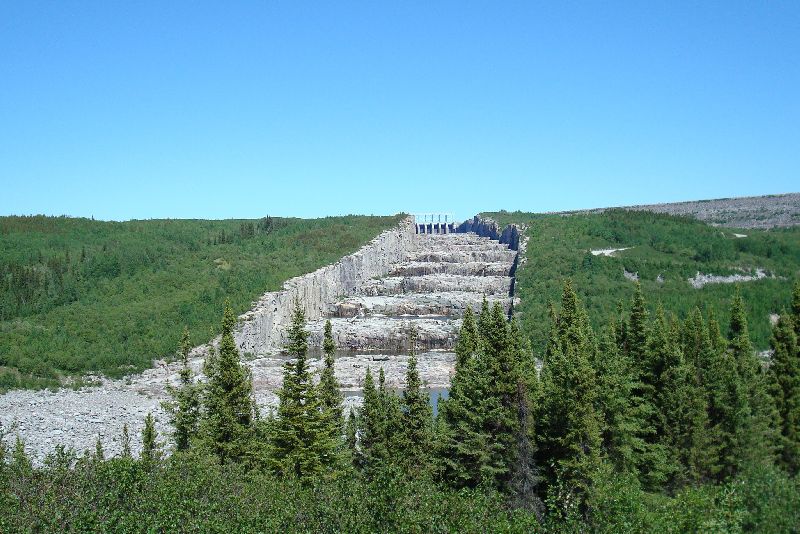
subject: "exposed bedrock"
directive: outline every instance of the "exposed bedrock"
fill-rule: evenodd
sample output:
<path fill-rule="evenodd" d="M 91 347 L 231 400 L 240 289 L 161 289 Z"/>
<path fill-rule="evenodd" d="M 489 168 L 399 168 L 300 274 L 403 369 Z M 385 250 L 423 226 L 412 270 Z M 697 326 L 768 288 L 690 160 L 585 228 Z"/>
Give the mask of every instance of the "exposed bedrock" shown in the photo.
<path fill-rule="evenodd" d="M 411 262 L 405 262 L 397 266 L 393 271 L 393 275 L 404 276 L 416 276 L 428 274 L 444 274 L 474 276 L 510 276 L 512 264 L 501 262 L 476 262 L 454 263 L 420 262 L 415 261 Z"/>
<path fill-rule="evenodd" d="M 449 250 L 429 251 L 419 252 L 413 256 L 412 261 L 438 263 L 464 263 L 475 262 L 498 263 L 512 263 L 517 252 L 507 249 L 497 249 L 494 248 L 486 250 L 479 249 L 467 250 Z"/>
<path fill-rule="evenodd" d="M 353 254 L 346 256 L 334 264 L 305 275 L 288 280 L 281 291 L 266 293 L 256 302 L 251 310 L 239 317 L 239 327 L 235 335 L 238 346 L 242 351 L 253 354 L 266 354 L 281 348 L 281 326 L 288 324 L 296 301 L 304 307 L 308 320 L 322 318 L 339 296 L 353 294 L 356 288 L 369 279 L 386 275 L 394 265 L 405 260 L 413 253 L 416 240 L 414 218 L 408 217 L 396 227 L 384 232 Z"/>
<path fill-rule="evenodd" d="M 475 311 L 479 310 L 485 294 L 466 291 L 444 291 L 440 292 L 376 296 L 358 296 L 347 298 L 334 305 L 333 316 L 340 318 L 350 318 L 380 315 L 395 316 L 430 316 L 461 317 L 468 306 Z M 498 302 L 508 314 L 511 304 L 511 298 L 504 294 L 499 295 L 485 295 L 490 306 Z"/>
<path fill-rule="evenodd" d="M 374 317 L 340 318 L 331 318 L 333 334 L 337 346 L 340 350 L 361 351 L 384 351 L 403 354 L 407 351 L 409 333 L 412 327 L 416 330 L 417 340 L 417 348 L 421 350 L 450 349 L 454 346 L 461 320 L 445 317 L 431 318 L 427 317 L 373 316 Z M 307 325 L 310 333 L 309 344 L 318 346 L 322 344 L 324 321 L 318 321 Z"/>
<path fill-rule="evenodd" d="M 429 275 L 407 276 L 392 276 L 375 280 L 371 280 L 356 291 L 360 295 L 369 296 L 394 295 L 408 293 L 424 293 L 462 291 L 474 292 L 489 295 L 509 295 L 511 279 L 507 276 L 476 276 L 445 274 L 431 274 Z"/>

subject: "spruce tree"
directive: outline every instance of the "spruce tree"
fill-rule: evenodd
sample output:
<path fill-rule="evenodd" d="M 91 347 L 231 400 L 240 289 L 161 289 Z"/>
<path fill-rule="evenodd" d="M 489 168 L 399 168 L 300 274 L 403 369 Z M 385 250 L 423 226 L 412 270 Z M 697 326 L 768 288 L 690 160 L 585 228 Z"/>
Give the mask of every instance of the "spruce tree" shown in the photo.
<path fill-rule="evenodd" d="M 334 358 L 336 347 L 332 333 L 332 327 L 330 321 L 326 321 L 324 329 L 323 350 L 325 355 L 324 360 L 324 367 L 321 373 L 320 382 L 318 386 L 319 396 L 325 426 L 329 441 L 338 445 L 339 452 L 344 453 L 344 445 L 342 438 L 345 422 L 343 416 L 342 404 L 344 399 L 340 389 L 340 385 L 335 376 L 334 367 Z"/>
<path fill-rule="evenodd" d="M 333 440 L 323 413 L 316 387 L 313 384 L 306 359 L 308 346 L 307 341 L 308 333 L 305 329 L 305 314 L 297 301 L 288 333 L 287 353 L 295 359 L 286 363 L 284 369 L 283 386 L 278 393 L 279 399 L 278 414 L 273 437 L 273 451 L 272 466 L 278 473 L 308 481 L 320 475 L 330 476 L 337 461 L 337 442 Z"/>
<path fill-rule="evenodd" d="M 637 282 L 634 296 L 631 307 L 630 317 L 627 328 L 626 336 L 627 350 L 629 357 L 635 365 L 642 367 L 646 365 L 648 345 L 648 328 L 649 322 L 647 309 L 643 294 L 641 289 L 641 285 Z"/>
<path fill-rule="evenodd" d="M 432 411 L 429 395 L 422 390 L 422 384 L 417 367 L 416 346 L 416 333 L 413 327 L 409 333 L 409 358 L 406 376 L 406 386 L 402 398 L 402 432 L 401 453 L 404 458 L 406 472 L 416 474 L 427 472 L 430 464 L 433 445 L 432 424 Z"/>
<path fill-rule="evenodd" d="M 616 325 L 613 321 L 600 338 L 598 349 L 594 354 L 592 365 L 597 377 L 598 396 L 597 401 L 598 409 L 602 413 L 603 425 L 601 434 L 604 448 L 611 463 L 618 472 L 636 473 L 644 447 L 642 436 L 643 425 L 634 394 L 638 383 L 635 371 L 626 354 L 620 349 L 617 339 Z"/>
<path fill-rule="evenodd" d="M 222 333 L 218 352 L 209 356 L 206 367 L 207 380 L 204 390 L 204 412 L 201 424 L 201 431 L 205 445 L 223 463 L 240 460 L 247 454 L 252 436 L 252 427 L 254 412 L 252 377 L 250 370 L 240 362 L 240 356 L 233 337 L 235 318 L 230 304 L 226 302 L 222 325 Z"/>
<path fill-rule="evenodd" d="M 462 323 L 454 350 L 456 354 L 456 359 L 455 366 L 456 372 L 477 352 L 479 339 L 478 328 L 471 306 L 467 306 L 463 316 Z"/>
<path fill-rule="evenodd" d="M 590 489 L 593 475 L 602 463 L 601 450 L 602 443 L 601 434 L 603 426 L 602 414 L 597 410 L 598 394 L 597 377 L 592 365 L 594 345 L 593 333 L 588 324 L 588 318 L 569 281 L 565 283 L 562 298 L 561 314 L 556 315 L 547 347 L 547 355 L 542 372 L 542 403 L 539 414 L 540 430 L 536 433 L 541 437 L 539 449 L 542 462 L 552 463 L 556 472 L 550 471 L 550 480 L 554 481 L 557 476 L 583 499 Z"/>
<path fill-rule="evenodd" d="M 175 430 L 173 436 L 176 451 L 188 450 L 191 441 L 197 433 L 199 424 L 201 403 L 200 394 L 200 389 L 194 382 L 193 373 L 188 358 L 192 347 L 189 335 L 188 329 L 184 328 L 179 351 L 182 367 L 179 373 L 179 384 L 177 388 L 170 386 L 167 390 L 171 397 L 171 401 L 164 403 L 164 407 L 170 414 L 170 422 Z"/>
<path fill-rule="evenodd" d="M 658 429 L 659 443 L 663 448 L 664 458 L 664 472 L 671 487 L 676 488 L 686 484 L 699 482 L 710 475 L 715 460 L 708 414 L 708 403 L 707 396 L 700 383 L 699 374 L 692 361 L 684 356 L 675 336 L 664 339 L 660 333 L 655 337 L 663 339 L 667 344 L 662 350 L 665 357 L 658 390 L 657 404 L 660 415 L 660 424 Z"/>
<path fill-rule="evenodd" d="M 741 455 L 741 440 L 749 413 L 746 390 L 739 376 L 736 360 L 727 347 L 727 341 L 721 334 L 718 321 L 710 317 L 707 328 L 700 313 L 697 309 L 693 313 L 696 317 L 692 323 L 687 323 L 687 328 L 693 329 L 698 317 L 701 327 L 695 357 L 701 382 L 706 390 L 708 402 L 708 416 L 712 439 L 716 445 L 709 471 L 715 479 L 722 480 L 735 474 Z"/>
<path fill-rule="evenodd" d="M 443 477 L 455 488 L 473 487 L 485 481 L 485 476 L 490 460 L 489 445 L 492 438 L 484 424 L 483 404 L 487 402 L 488 378 L 485 368 L 485 360 L 479 351 L 465 352 L 458 356 L 463 361 L 456 368 L 451 384 L 448 399 L 439 400 L 438 422 L 440 438 L 442 442 L 439 451 Z M 474 333 L 469 323 L 465 321 L 458 336 L 470 336 Z M 468 345 L 478 347 L 481 343 L 473 337 Z M 483 308 L 488 311 L 488 305 Z"/>
<path fill-rule="evenodd" d="M 378 394 L 370 368 L 367 367 L 363 385 L 363 404 L 359 414 L 358 422 L 359 426 L 359 445 L 358 464 L 367 474 L 378 467 L 383 459 L 389 454 L 386 448 L 383 415 Z"/>
<path fill-rule="evenodd" d="M 126 422 L 123 426 L 121 434 L 121 456 L 124 458 L 131 458 L 132 456 L 130 444 L 130 436 L 128 427 Z"/>
<path fill-rule="evenodd" d="M 792 474 L 800 473 L 800 349 L 794 329 L 794 321 L 791 314 L 783 312 L 773 329 L 770 344 L 773 352 L 769 369 L 769 379 L 772 397 L 779 415 L 780 431 L 778 451 L 778 464 Z"/>
<path fill-rule="evenodd" d="M 737 286 L 731 306 L 730 339 L 730 349 L 734 358 L 740 381 L 746 393 L 747 415 L 740 439 L 740 465 L 745 466 L 760 464 L 770 465 L 774 460 L 778 440 L 777 430 L 779 416 L 772 398 L 769 394 L 768 379 L 750 341 L 744 303 Z"/>
<path fill-rule="evenodd" d="M 381 414 L 383 439 L 387 453 L 386 462 L 395 457 L 392 453 L 400 449 L 402 443 L 403 427 L 403 415 L 401 401 L 400 397 L 386 387 L 385 371 L 381 366 L 378 376 L 378 392 L 379 406 Z"/>
<path fill-rule="evenodd" d="M 144 421 L 144 426 L 142 432 L 142 443 L 141 460 L 147 464 L 152 464 L 160 459 L 160 445 L 157 439 L 157 432 L 155 428 L 155 421 L 151 413 L 148 413 Z"/>
<path fill-rule="evenodd" d="M 97 461 L 101 461 L 105 460 L 105 453 L 99 435 L 96 440 L 95 446 L 94 459 Z"/>
<path fill-rule="evenodd" d="M 516 508 L 534 512 L 539 520 L 542 520 L 543 504 L 538 494 L 538 488 L 540 481 L 540 473 L 535 461 L 535 434 L 531 412 L 531 403 L 528 398 L 526 382 L 520 378 L 517 383 L 517 390 L 516 401 L 518 421 L 515 448 L 515 457 L 511 469 L 509 488 L 511 495 L 511 504 Z"/>

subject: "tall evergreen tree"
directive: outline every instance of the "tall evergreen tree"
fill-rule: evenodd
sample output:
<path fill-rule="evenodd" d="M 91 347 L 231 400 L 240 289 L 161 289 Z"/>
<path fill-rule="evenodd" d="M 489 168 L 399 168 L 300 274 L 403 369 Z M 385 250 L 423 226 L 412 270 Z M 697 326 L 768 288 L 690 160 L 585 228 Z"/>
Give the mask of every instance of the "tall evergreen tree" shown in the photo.
<path fill-rule="evenodd" d="M 644 362 L 648 359 L 648 337 L 649 315 L 646 306 L 645 300 L 641 289 L 641 285 L 637 282 L 635 292 L 631 306 L 631 311 L 626 333 L 626 346 L 629 357 L 636 366 L 642 367 L 648 365 Z"/>
<path fill-rule="evenodd" d="M 531 403 L 528 398 L 526 382 L 520 378 L 517 383 L 517 391 L 516 400 L 518 421 L 515 448 L 515 458 L 511 467 L 510 484 L 511 502 L 514 507 L 534 512 L 541 521 L 543 510 L 543 504 L 538 494 L 538 488 L 540 481 L 540 473 L 535 461 L 535 433 L 531 413 Z"/>
<path fill-rule="evenodd" d="M 543 462 L 552 463 L 556 471 L 550 473 L 551 482 L 558 476 L 583 498 L 590 489 L 593 475 L 602 463 L 601 446 L 602 414 L 596 409 L 598 398 L 597 378 L 592 364 L 594 345 L 593 333 L 588 324 L 588 318 L 568 279 L 564 286 L 561 311 L 555 318 L 547 348 L 547 356 L 542 372 L 542 404 L 539 415 L 540 425 L 540 456 Z"/>
<path fill-rule="evenodd" d="M 467 306 L 463 316 L 462 323 L 454 350 L 456 354 L 456 362 L 455 364 L 456 372 L 465 365 L 468 360 L 477 352 L 478 348 L 479 338 L 478 327 L 471 307 Z"/>
<path fill-rule="evenodd" d="M 142 443 L 141 460 L 147 464 L 152 464 L 160 459 L 160 445 L 157 439 L 157 432 L 155 428 L 155 421 L 151 413 L 148 413 L 144 421 L 144 426 L 142 432 Z"/>
<path fill-rule="evenodd" d="M 598 349 L 594 354 L 592 365 L 597 377 L 598 396 L 597 400 L 598 408 L 603 417 L 602 438 L 604 448 L 612 465 L 620 472 L 636 473 L 644 445 L 642 437 L 642 426 L 634 393 L 638 383 L 635 371 L 627 356 L 619 347 L 615 323 L 612 323 L 600 338 Z"/>
<path fill-rule="evenodd" d="M 175 449 L 179 451 L 188 449 L 192 438 L 197 434 L 200 416 L 201 401 L 200 396 L 200 389 L 194 382 L 193 373 L 188 358 L 192 347 L 189 335 L 188 329 L 184 328 L 179 352 L 182 363 L 182 367 L 179 373 L 179 384 L 177 388 L 171 386 L 167 389 L 171 397 L 171 401 L 163 404 L 170 414 L 170 422 L 174 429 L 173 437 L 175 444 Z"/>
<path fill-rule="evenodd" d="M 772 398 L 769 394 L 768 378 L 756 355 L 750 340 L 743 299 L 737 286 L 731 305 L 730 340 L 730 349 L 735 361 L 740 380 L 746 393 L 747 416 L 740 438 L 740 450 L 739 459 L 741 465 L 771 464 L 775 457 L 775 450 L 778 440 L 777 432 L 779 416 Z"/>
<path fill-rule="evenodd" d="M 710 468 L 711 474 L 719 481 L 735 474 L 739 463 L 741 442 L 749 411 L 746 391 L 739 375 L 734 357 L 727 347 L 727 341 L 721 334 L 718 322 L 711 316 L 706 327 L 699 310 L 695 309 L 692 315 L 694 319 L 685 325 L 684 339 L 699 335 L 697 344 L 691 348 L 694 359 L 699 362 L 697 366 L 700 379 L 706 391 L 708 403 L 708 416 L 712 439 L 716 446 Z M 693 331 L 699 323 L 699 332 Z"/>
<path fill-rule="evenodd" d="M 317 390 L 312 381 L 307 362 L 308 333 L 305 329 L 305 313 L 296 301 L 288 336 L 287 353 L 295 359 L 286 363 L 284 367 L 283 385 L 279 393 L 278 417 L 274 427 L 272 467 L 278 472 L 284 475 L 295 476 L 302 480 L 310 480 L 317 476 L 332 474 L 332 469 L 337 463 L 337 442 L 333 439 L 321 406 Z"/>
<path fill-rule="evenodd" d="M 660 332 L 656 337 L 667 344 L 660 350 L 665 357 L 658 390 L 657 406 L 660 414 L 660 424 L 658 429 L 659 443 L 662 447 L 665 456 L 664 473 L 671 487 L 676 488 L 688 483 L 698 482 L 711 474 L 715 459 L 711 433 L 708 417 L 708 401 L 699 379 L 699 374 L 692 361 L 684 356 L 675 336 L 664 338 Z"/>
<path fill-rule="evenodd" d="M 427 472 L 430 464 L 433 446 L 432 423 L 432 411 L 429 395 L 422 390 L 422 385 L 417 366 L 416 347 L 416 331 L 412 328 L 409 334 L 409 358 L 406 376 L 406 387 L 403 393 L 402 401 L 402 437 L 401 452 L 405 461 L 406 472 L 418 474 Z"/>
<path fill-rule="evenodd" d="M 252 376 L 250 370 L 240 362 L 240 356 L 233 337 L 235 318 L 230 304 L 226 302 L 222 323 L 222 333 L 218 352 L 207 360 L 205 368 L 207 380 L 204 390 L 204 413 L 200 424 L 204 443 L 222 464 L 240 459 L 247 453 L 251 436 L 254 411 Z"/>
<path fill-rule="evenodd" d="M 448 399 L 439 400 L 438 422 L 440 438 L 442 442 L 439 448 L 443 476 L 454 487 L 473 487 L 485 481 L 490 461 L 489 445 L 492 438 L 484 424 L 483 404 L 487 401 L 488 377 L 485 371 L 485 359 L 479 351 L 464 351 L 458 357 L 456 371 L 452 378 Z M 473 336 L 473 331 L 468 322 L 463 324 L 458 338 Z M 473 337 L 470 346 L 479 347 L 481 343 Z M 488 311 L 488 305 L 483 308 Z"/>
<path fill-rule="evenodd" d="M 334 367 L 334 358 L 336 347 L 333 337 L 331 322 L 327 320 L 324 329 L 323 350 L 325 355 L 324 360 L 324 367 L 321 373 L 319 387 L 319 398 L 326 430 L 329 440 L 338 445 L 340 452 L 344 452 L 344 444 L 341 439 L 345 423 L 342 410 L 343 396 L 340 390 L 340 385 L 335 376 Z"/>
<path fill-rule="evenodd" d="M 359 429 L 359 447 L 358 464 L 365 472 L 369 472 L 377 467 L 383 459 L 389 455 L 386 448 L 383 416 L 377 389 L 369 366 L 365 375 L 363 386 L 363 404 L 358 417 Z"/>
<path fill-rule="evenodd" d="M 770 343 L 773 352 L 769 369 L 769 381 L 771 385 L 771 394 L 779 415 L 780 429 L 778 452 L 778 464 L 790 473 L 797 474 L 800 470 L 800 349 L 794 327 L 794 321 L 791 314 L 783 312 L 773 329 Z"/>

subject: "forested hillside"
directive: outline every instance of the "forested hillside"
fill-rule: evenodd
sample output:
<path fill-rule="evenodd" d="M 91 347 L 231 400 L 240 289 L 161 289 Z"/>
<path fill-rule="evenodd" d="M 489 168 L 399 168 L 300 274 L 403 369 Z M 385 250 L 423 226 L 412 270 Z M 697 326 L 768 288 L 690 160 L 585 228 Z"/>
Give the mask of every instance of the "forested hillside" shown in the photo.
<path fill-rule="evenodd" d="M 186 325 L 197 342 L 210 338 L 212 325 L 224 298 L 229 298 L 236 314 L 245 311 L 262 292 L 279 289 L 283 281 L 340 259 L 398 221 L 398 217 L 345 216 L 309 220 L 265 217 L 259 220 L 159 220 L 107 222 L 65 217 L 0 217 L 0 389 L 56 385 L 63 376 L 91 371 L 117 376 L 149 367 L 152 359 L 171 355 L 179 338 L 174 325 Z"/>
<path fill-rule="evenodd" d="M 716 283 L 695 288 L 686 280 L 700 273 L 724 276 L 754 274 L 757 269 L 765 270 L 766 279 L 738 283 L 747 304 L 747 312 L 754 344 L 760 351 L 768 348 L 771 315 L 789 304 L 788 289 L 800 276 L 800 227 L 765 230 L 717 228 L 688 217 L 623 210 L 609 210 L 603 213 L 548 215 L 514 212 L 486 213 L 502 225 L 513 223 L 524 225 L 529 239 L 525 263 L 517 272 L 516 292 L 521 299 L 520 322 L 536 348 L 541 350 L 547 340 L 547 303 L 559 300 L 561 279 L 571 277 L 579 294 L 585 300 L 592 325 L 597 326 L 602 319 L 615 313 L 620 303 L 630 301 L 636 283 L 624 276 L 624 271 L 637 274 L 643 289 L 648 294 L 651 312 L 660 305 L 683 318 L 695 307 L 712 312 L 725 324 L 728 320 L 728 304 L 734 290 L 734 284 Z M 591 250 L 622 249 L 609 255 L 592 255 Z"/>

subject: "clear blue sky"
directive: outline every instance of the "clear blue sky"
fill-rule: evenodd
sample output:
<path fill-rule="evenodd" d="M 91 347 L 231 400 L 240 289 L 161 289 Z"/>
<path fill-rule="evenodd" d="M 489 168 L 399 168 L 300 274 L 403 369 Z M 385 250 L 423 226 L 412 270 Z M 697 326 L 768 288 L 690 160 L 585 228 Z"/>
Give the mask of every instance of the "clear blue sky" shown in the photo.
<path fill-rule="evenodd" d="M 800 1 L 640 2 L 296 2 L 43 2 L 20 0 L 0 3 L 0 214 L 65 214 L 105 219 L 258 217 L 266 214 L 311 217 L 335 214 L 443 210 L 464 218 L 482 210 L 517 209 L 536 211 L 800 191 Z"/>

